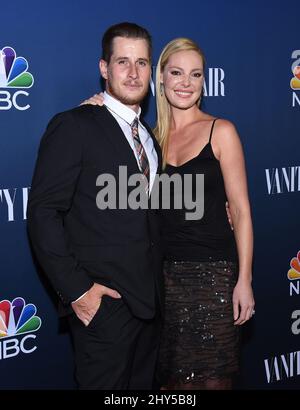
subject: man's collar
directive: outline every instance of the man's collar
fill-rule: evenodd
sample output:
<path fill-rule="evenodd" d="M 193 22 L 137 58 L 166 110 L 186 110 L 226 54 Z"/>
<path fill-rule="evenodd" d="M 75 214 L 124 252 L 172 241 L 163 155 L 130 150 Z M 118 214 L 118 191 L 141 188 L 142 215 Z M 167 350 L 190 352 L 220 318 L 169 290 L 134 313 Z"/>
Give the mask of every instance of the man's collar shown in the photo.
<path fill-rule="evenodd" d="M 105 91 L 104 94 L 104 105 L 110 110 L 116 114 L 120 117 L 130 125 L 131 125 L 133 121 L 137 116 L 139 120 L 139 118 L 141 113 L 141 109 L 139 106 L 139 110 L 137 114 L 134 110 L 133 110 L 110 95 Z"/>

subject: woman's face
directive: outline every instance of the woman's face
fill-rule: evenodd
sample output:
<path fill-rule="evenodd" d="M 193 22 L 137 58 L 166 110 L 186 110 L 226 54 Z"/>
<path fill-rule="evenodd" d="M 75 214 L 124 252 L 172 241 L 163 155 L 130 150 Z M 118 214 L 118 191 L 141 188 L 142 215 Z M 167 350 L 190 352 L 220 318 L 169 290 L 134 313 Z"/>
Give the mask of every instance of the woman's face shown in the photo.
<path fill-rule="evenodd" d="M 164 91 L 167 99 L 171 106 L 180 109 L 187 109 L 195 105 L 201 94 L 204 80 L 203 65 L 203 61 L 200 55 L 195 51 L 192 50 L 188 51 L 180 51 L 171 55 L 162 73 L 161 80 L 164 86 Z"/>

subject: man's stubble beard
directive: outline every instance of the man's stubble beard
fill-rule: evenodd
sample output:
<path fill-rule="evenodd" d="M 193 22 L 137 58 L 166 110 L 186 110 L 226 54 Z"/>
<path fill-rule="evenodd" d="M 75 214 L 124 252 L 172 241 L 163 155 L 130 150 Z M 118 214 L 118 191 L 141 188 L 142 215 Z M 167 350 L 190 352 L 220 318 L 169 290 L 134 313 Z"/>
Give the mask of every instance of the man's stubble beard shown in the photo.
<path fill-rule="evenodd" d="M 148 87 L 144 89 L 143 93 L 139 96 L 135 98 L 131 98 L 127 96 L 121 95 L 115 89 L 111 82 L 108 79 L 106 87 L 107 92 L 119 101 L 125 105 L 131 105 L 129 106 L 136 105 L 140 105 L 146 96 L 148 92 Z"/>

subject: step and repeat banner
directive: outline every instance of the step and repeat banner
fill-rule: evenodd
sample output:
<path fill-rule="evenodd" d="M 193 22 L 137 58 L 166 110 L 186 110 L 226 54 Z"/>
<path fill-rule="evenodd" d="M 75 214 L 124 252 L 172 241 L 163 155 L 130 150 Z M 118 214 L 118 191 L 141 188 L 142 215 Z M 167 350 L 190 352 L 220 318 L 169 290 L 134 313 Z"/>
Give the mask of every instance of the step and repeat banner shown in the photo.
<path fill-rule="evenodd" d="M 1 266 L 0 305 L 0 389 L 74 389 L 71 342 L 65 324 L 57 319 L 55 297 L 32 255 L 26 232 L 26 207 L 39 142 L 49 120 L 54 114 L 71 108 L 101 89 L 98 66 L 102 36 L 107 27 L 121 21 L 132 21 L 144 26 L 152 33 L 154 45 L 153 69 L 164 45 L 175 37 L 184 36 L 196 40 L 205 52 L 207 63 L 203 109 L 211 114 L 232 120 L 238 129 L 245 151 L 255 234 L 254 283 L 256 302 L 256 316 L 243 327 L 243 342 L 241 354 L 242 369 L 236 381 L 236 389 L 300 389 L 300 50 L 298 1 L 221 0 L 157 1 L 144 2 L 133 0 L 121 1 L 81 0 L 21 1 L 1 3 L 0 46 L 0 259 Z M 155 122 L 155 92 L 151 87 L 144 111 L 145 118 L 153 126 Z"/>

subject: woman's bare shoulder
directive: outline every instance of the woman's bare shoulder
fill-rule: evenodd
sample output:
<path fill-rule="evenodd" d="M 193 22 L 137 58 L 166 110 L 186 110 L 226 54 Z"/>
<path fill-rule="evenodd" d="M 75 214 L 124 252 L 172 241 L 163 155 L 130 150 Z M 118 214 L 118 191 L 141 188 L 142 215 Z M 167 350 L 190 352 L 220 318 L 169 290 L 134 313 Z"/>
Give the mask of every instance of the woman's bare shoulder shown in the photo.
<path fill-rule="evenodd" d="M 217 120 L 215 124 L 216 130 L 223 133 L 223 132 L 230 133 L 235 132 L 236 134 L 236 128 L 234 124 L 230 121 L 226 119 L 221 118 L 217 118 Z"/>

